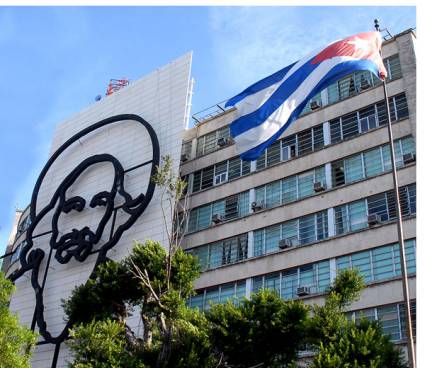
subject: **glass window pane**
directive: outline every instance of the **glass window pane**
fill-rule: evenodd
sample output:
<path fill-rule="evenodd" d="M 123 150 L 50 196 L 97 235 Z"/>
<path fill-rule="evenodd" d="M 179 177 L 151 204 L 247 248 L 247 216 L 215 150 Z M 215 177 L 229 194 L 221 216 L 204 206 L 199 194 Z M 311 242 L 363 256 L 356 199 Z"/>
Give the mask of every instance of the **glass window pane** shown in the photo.
<path fill-rule="evenodd" d="M 403 93 L 395 97 L 395 102 L 397 113 L 397 119 L 400 120 L 409 116 L 407 101 L 406 97 L 407 96 Z"/>
<path fill-rule="evenodd" d="M 392 305 L 388 306 L 378 307 L 377 310 L 378 319 L 381 323 L 383 330 L 384 334 L 389 335 L 391 340 L 399 340 L 400 338 L 399 320 L 398 317 L 397 305 Z"/>
<path fill-rule="evenodd" d="M 300 132 L 298 135 L 298 155 L 302 155 L 313 151 L 312 143 L 312 133 L 311 129 L 306 131 Z"/>
<path fill-rule="evenodd" d="M 289 270 L 282 272 L 281 291 L 281 297 L 284 299 L 294 299 L 296 296 L 296 290 L 298 286 L 298 273 L 297 269 L 291 269 L 293 270 Z"/>
<path fill-rule="evenodd" d="M 367 227 L 367 220 L 366 205 L 364 200 L 359 201 L 355 202 L 349 204 L 348 207 L 350 222 L 350 230 L 353 231 L 361 229 Z"/>
<path fill-rule="evenodd" d="M 280 274 L 278 273 L 273 273 L 275 274 L 266 275 L 264 279 L 264 288 L 267 289 L 271 290 L 275 290 L 279 296 L 280 288 Z"/>
<path fill-rule="evenodd" d="M 282 227 L 282 239 L 291 239 L 294 245 L 298 245 L 299 244 L 298 237 L 298 220 L 293 220 L 285 222 L 281 225 Z"/>
<path fill-rule="evenodd" d="M 359 133 L 358 126 L 357 114 L 356 113 L 352 113 L 341 118 L 342 128 L 343 138 L 344 140 L 354 136 L 358 134 Z"/>
<path fill-rule="evenodd" d="M 211 205 L 206 205 L 208 206 L 199 207 L 198 210 L 198 224 L 197 229 L 200 230 L 204 229 L 210 226 L 211 224 Z"/>
<path fill-rule="evenodd" d="M 211 167 L 203 169 L 202 172 L 202 176 L 201 189 L 205 189 L 213 186 L 214 172 L 214 166 L 211 166 Z"/>
<path fill-rule="evenodd" d="M 229 161 L 228 179 L 230 180 L 235 179 L 241 176 L 241 161 L 239 158 L 235 158 L 230 160 Z"/>
<path fill-rule="evenodd" d="M 254 277 L 253 279 L 252 292 L 255 293 L 259 291 L 259 290 L 263 288 L 263 276 L 257 276 L 259 277 Z"/>
<path fill-rule="evenodd" d="M 317 230 L 317 240 L 321 240 L 327 238 L 328 236 L 328 224 L 327 211 L 322 211 L 324 212 L 318 213 L 316 214 Z"/>
<path fill-rule="evenodd" d="M 299 238 L 300 244 L 307 244 L 315 241 L 316 239 L 315 219 L 315 215 L 311 215 L 309 216 L 301 217 L 299 220 Z"/>
<path fill-rule="evenodd" d="M 236 218 L 238 218 L 239 214 L 239 210 L 238 205 L 239 196 L 238 195 L 234 195 L 225 199 L 226 200 L 221 202 L 224 204 L 225 219 L 228 220 Z"/>
<path fill-rule="evenodd" d="M 328 103 L 331 104 L 339 100 L 338 85 L 338 83 L 336 82 L 332 84 L 327 88 L 328 99 Z"/>
<path fill-rule="evenodd" d="M 386 246 L 373 249 L 372 252 L 373 272 L 375 280 L 381 280 L 393 277 L 395 276 L 394 267 L 393 250 L 393 246 Z"/>
<path fill-rule="evenodd" d="M 209 267 L 209 246 L 207 245 L 205 246 L 201 246 L 193 249 L 191 253 L 195 258 L 196 256 L 200 265 L 201 271 L 206 271 Z"/>
<path fill-rule="evenodd" d="M 246 216 L 249 212 L 250 203 L 249 202 L 249 193 L 247 190 L 246 192 L 240 193 L 239 196 L 239 217 L 241 217 Z"/>
<path fill-rule="evenodd" d="M 293 176 L 288 178 L 281 181 L 282 183 L 282 203 L 284 204 L 292 201 L 297 199 L 297 180 L 296 176 Z"/>
<path fill-rule="evenodd" d="M 312 195 L 314 192 L 313 186 L 314 182 L 314 171 L 311 171 L 306 173 L 300 174 L 298 176 L 298 197 L 301 198 Z"/>
<path fill-rule="evenodd" d="M 216 243 L 210 244 L 210 268 L 215 268 L 219 267 L 223 265 L 223 242 L 218 242 Z"/>
<path fill-rule="evenodd" d="M 203 290 L 200 294 L 192 296 L 191 298 L 191 302 L 190 304 L 191 308 L 198 308 L 199 310 L 203 310 L 204 306 L 203 303 L 204 299 L 204 295 Z"/>
<path fill-rule="evenodd" d="M 265 247 L 266 253 L 267 253 L 278 250 L 278 243 L 280 239 L 280 225 L 275 225 L 265 229 Z"/>
<path fill-rule="evenodd" d="M 351 256 L 352 266 L 352 268 L 355 268 L 359 270 L 360 274 L 364 277 L 364 281 L 367 283 L 371 281 L 372 281 L 371 266 L 370 252 L 369 251 L 366 251 L 362 252 L 356 253 Z"/>
<path fill-rule="evenodd" d="M 381 153 L 380 148 L 377 148 L 364 153 L 364 157 L 366 176 L 368 177 L 376 175 L 384 171 L 383 170 L 383 169 L 381 161 Z"/>
<path fill-rule="evenodd" d="M 293 135 L 286 138 L 282 139 L 282 161 L 286 161 L 296 156 L 297 155 L 296 140 L 296 135 Z"/>
<path fill-rule="evenodd" d="M 276 182 L 269 184 L 266 185 L 266 207 L 268 208 L 280 205 L 281 201 L 281 192 L 280 194 L 281 185 L 280 181 L 276 181 Z"/>
<path fill-rule="evenodd" d="M 220 299 L 220 303 L 223 304 L 227 302 L 229 300 L 233 300 L 233 299 L 235 296 L 235 287 L 234 283 L 230 283 L 230 284 L 223 285 L 221 286 Z"/>
<path fill-rule="evenodd" d="M 255 200 L 257 204 L 263 203 L 264 205 L 265 201 L 265 186 L 260 187 L 256 188 L 255 189 Z"/>
<path fill-rule="evenodd" d="M 254 256 L 258 256 L 263 254 L 264 236 L 264 229 L 262 229 L 254 231 Z"/>
<path fill-rule="evenodd" d="M 314 266 L 312 263 L 311 265 L 307 265 L 300 267 L 300 275 L 299 286 L 315 287 L 315 284 L 314 270 Z"/>
<path fill-rule="evenodd" d="M 345 179 L 346 183 L 350 183 L 363 178 L 362 156 L 360 155 L 356 155 L 345 160 Z"/>
<path fill-rule="evenodd" d="M 329 288 L 330 284 L 330 266 L 329 259 L 325 261 L 319 262 L 317 266 L 318 271 L 317 279 L 318 277 L 318 292 L 323 292 L 327 290 Z"/>
<path fill-rule="evenodd" d="M 313 147 L 315 151 L 324 147 L 323 125 L 323 124 L 313 128 Z"/>
<path fill-rule="evenodd" d="M 335 208 L 335 230 L 337 235 L 343 234 L 349 231 L 349 226 L 347 210 L 347 206 L 343 205 L 345 206 L 340 206 Z"/>
<path fill-rule="evenodd" d="M 265 168 L 266 162 L 265 163 L 266 155 L 266 151 L 264 151 L 256 161 L 256 169 L 257 171 Z"/>
<path fill-rule="evenodd" d="M 342 135 L 340 119 L 338 117 L 338 119 L 330 121 L 330 127 L 331 143 L 336 143 L 342 140 Z"/>
<path fill-rule="evenodd" d="M 207 290 L 205 296 L 205 310 L 209 310 L 212 304 L 216 304 L 219 303 L 219 288 L 214 288 L 216 289 Z"/>
<path fill-rule="evenodd" d="M 382 147 L 382 152 L 384 167 L 384 171 L 388 171 L 392 170 L 391 155 L 390 149 L 389 145 L 386 145 Z"/>
<path fill-rule="evenodd" d="M 196 155 L 197 157 L 203 155 L 204 149 L 204 136 L 197 138 L 197 142 Z"/>
<path fill-rule="evenodd" d="M 375 195 L 368 198 L 367 197 L 368 209 L 368 213 L 371 214 L 377 214 L 381 216 L 381 220 L 383 221 L 387 221 L 388 219 L 388 214 L 386 197 L 385 193 L 380 193 L 382 194 Z"/>
<path fill-rule="evenodd" d="M 217 147 L 216 146 L 217 139 L 216 138 L 216 133 L 215 131 L 205 135 L 204 154 L 210 153 L 216 150 Z"/>
<path fill-rule="evenodd" d="M 393 80 L 401 77 L 402 75 L 400 62 L 398 54 L 391 56 L 385 60 L 389 70 L 389 76 L 391 80 Z"/>
<path fill-rule="evenodd" d="M 331 165 L 332 173 L 332 178 L 333 186 L 335 187 L 339 186 L 344 185 L 346 181 L 345 178 L 345 165 L 344 160 L 340 160 L 335 162 L 334 161 Z"/>
<path fill-rule="evenodd" d="M 282 141 L 278 140 L 267 148 L 267 166 L 270 166 L 280 162 L 280 148 L 281 142 Z"/>

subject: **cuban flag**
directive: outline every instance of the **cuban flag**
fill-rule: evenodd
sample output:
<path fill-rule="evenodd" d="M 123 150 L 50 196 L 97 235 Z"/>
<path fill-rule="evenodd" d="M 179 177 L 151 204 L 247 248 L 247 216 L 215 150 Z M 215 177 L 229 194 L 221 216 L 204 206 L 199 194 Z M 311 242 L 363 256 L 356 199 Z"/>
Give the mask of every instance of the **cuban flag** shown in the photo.
<path fill-rule="evenodd" d="M 256 160 L 266 148 L 279 138 L 285 131 L 297 118 L 309 100 L 319 92 L 345 76 L 356 71 L 370 71 L 380 78 L 385 78 L 387 74 L 380 54 L 382 41 L 379 31 L 360 33 L 332 43 L 311 53 L 302 59 L 284 68 L 252 85 L 226 102 L 226 107 L 232 106 L 236 107 L 237 118 L 231 123 L 230 128 L 231 135 L 235 142 L 237 150 L 243 160 Z"/>

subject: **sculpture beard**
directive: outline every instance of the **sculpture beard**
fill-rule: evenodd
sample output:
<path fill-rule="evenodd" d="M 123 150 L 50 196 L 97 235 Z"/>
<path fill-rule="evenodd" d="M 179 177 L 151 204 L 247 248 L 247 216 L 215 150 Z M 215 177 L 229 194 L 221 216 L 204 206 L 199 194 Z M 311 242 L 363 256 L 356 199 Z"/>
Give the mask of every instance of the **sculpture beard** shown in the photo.
<path fill-rule="evenodd" d="M 159 163 L 159 146 L 157 137 L 152 127 L 139 116 L 126 114 L 113 117 L 103 120 L 81 131 L 62 145 L 51 157 L 38 178 L 32 197 L 30 208 L 30 215 L 31 223 L 27 231 L 27 243 L 23 248 L 20 255 L 21 268 L 13 273 L 9 278 L 14 281 L 31 269 L 31 283 L 35 293 L 36 302 L 33 321 L 31 327 L 34 331 L 36 322 L 40 333 L 46 342 L 58 345 L 68 336 L 69 321 L 65 326 L 60 334 L 53 336 L 48 330 L 44 315 L 44 303 L 43 292 L 52 255 L 61 264 L 67 264 L 73 260 L 83 262 L 91 255 L 97 253 L 97 257 L 90 277 L 94 276 L 97 266 L 107 260 L 107 251 L 116 245 L 124 232 L 130 228 L 145 210 L 152 198 L 155 188 L 155 184 L 151 179 L 154 174 Z M 134 199 L 124 188 L 124 174 L 134 168 L 124 170 L 120 162 L 110 154 L 102 154 L 90 156 L 81 162 L 59 185 L 47 206 L 37 213 L 36 207 L 39 189 L 48 171 L 54 162 L 64 150 L 83 136 L 106 125 L 118 122 L 124 120 L 133 120 L 143 125 L 148 132 L 152 143 L 152 159 L 136 167 L 151 164 L 149 183 L 145 193 L 141 193 Z M 114 177 L 110 189 L 98 192 L 90 198 L 69 195 L 72 186 L 85 172 L 96 164 L 113 165 Z M 82 213 L 91 209 L 102 213 L 95 229 L 88 226 L 62 233 L 60 223 L 64 221 L 64 217 L 73 213 Z M 40 266 L 46 254 L 43 249 L 35 247 L 33 240 L 41 235 L 34 235 L 35 230 L 42 219 L 47 219 L 51 214 L 51 228 L 49 253 L 46 262 L 43 280 L 40 280 Z M 122 209 L 128 216 L 122 225 L 115 226 L 116 211 Z M 110 235 L 108 240 L 101 242 L 106 225 L 112 221 Z M 116 203 L 118 197 L 122 198 L 121 204 Z"/>

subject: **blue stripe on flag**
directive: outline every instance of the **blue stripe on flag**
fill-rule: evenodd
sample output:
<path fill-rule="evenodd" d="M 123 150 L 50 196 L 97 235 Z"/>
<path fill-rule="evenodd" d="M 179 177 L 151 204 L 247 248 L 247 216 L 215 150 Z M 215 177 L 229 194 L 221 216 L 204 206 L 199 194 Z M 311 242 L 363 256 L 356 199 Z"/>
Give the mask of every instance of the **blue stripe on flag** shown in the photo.
<path fill-rule="evenodd" d="M 290 65 L 261 80 L 250 86 L 243 91 L 239 94 L 233 97 L 226 102 L 225 107 L 234 106 L 238 102 L 242 100 L 246 97 L 266 88 L 282 80 L 287 73 L 292 67 L 295 63 Z"/>
<path fill-rule="evenodd" d="M 246 115 L 241 116 L 231 123 L 230 129 L 232 137 L 235 137 L 251 129 L 264 123 L 270 115 L 282 105 L 311 73 L 314 70 L 320 65 L 320 63 L 314 64 L 310 63 L 313 58 L 309 60 L 290 76 L 286 81 L 282 83 L 276 91 L 271 95 L 267 101 L 256 110 Z"/>
<path fill-rule="evenodd" d="M 241 154 L 240 156 L 242 160 L 249 161 L 256 160 L 268 146 L 275 142 L 298 117 L 310 99 L 313 97 L 319 92 L 340 79 L 355 71 L 369 71 L 376 75 L 379 79 L 379 71 L 377 66 L 372 60 L 351 60 L 340 63 L 330 70 L 311 91 L 306 98 L 293 112 L 278 132 L 277 132 L 271 137 L 257 146 Z M 235 123 L 231 123 L 231 132 L 233 137 L 232 125 Z M 265 119 L 260 123 L 263 123 L 267 120 Z"/>

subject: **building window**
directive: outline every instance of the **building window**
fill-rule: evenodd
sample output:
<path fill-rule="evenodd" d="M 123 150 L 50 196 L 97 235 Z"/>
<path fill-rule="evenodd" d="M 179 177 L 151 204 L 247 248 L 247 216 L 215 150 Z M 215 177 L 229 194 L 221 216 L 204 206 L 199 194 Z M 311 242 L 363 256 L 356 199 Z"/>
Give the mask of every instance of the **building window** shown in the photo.
<path fill-rule="evenodd" d="M 340 160 L 331 163 L 332 170 L 333 186 L 335 187 L 346 184 L 377 175 L 381 173 L 389 171 L 392 169 L 391 164 L 390 149 L 389 144 Z M 397 167 L 404 167 L 404 155 L 410 154 L 415 155 L 415 146 L 412 136 L 394 141 L 396 161 Z"/>
<path fill-rule="evenodd" d="M 328 103 L 331 104 L 356 95 L 372 87 L 380 84 L 381 82 L 375 75 L 368 71 L 360 71 L 351 74 L 339 80 L 331 85 L 327 88 L 328 99 Z M 388 80 L 393 80 L 401 77 L 401 69 L 398 54 L 395 54 L 383 60 L 388 72 Z"/>
<path fill-rule="evenodd" d="M 23 233 L 26 231 L 31 223 L 31 220 L 29 215 L 28 215 L 21 221 L 20 221 L 19 225 L 18 225 L 16 233 L 15 238 L 16 239 Z"/>
<path fill-rule="evenodd" d="M 205 245 L 189 250 L 190 253 L 198 258 L 202 271 L 219 267 L 246 259 L 248 255 L 248 251 L 247 234 L 244 234 L 217 242 Z"/>
<path fill-rule="evenodd" d="M 201 170 L 199 170 L 193 173 L 192 193 L 215 186 L 228 181 L 228 180 L 232 180 L 248 174 L 250 173 L 250 161 L 242 161 L 239 157 L 235 157 L 235 158 L 218 163 L 214 165 Z"/>
<path fill-rule="evenodd" d="M 320 240 L 324 239 L 328 237 L 328 224 L 326 210 L 312 215 L 305 216 L 279 224 L 260 229 L 254 231 L 254 256 L 257 256 L 270 253 L 279 250 L 279 244 L 280 240 L 288 240 L 288 247 L 304 245 Z"/>
<path fill-rule="evenodd" d="M 402 303 L 394 304 L 365 309 L 347 313 L 348 317 L 354 319 L 357 323 L 361 318 L 365 318 L 371 321 L 380 321 L 384 333 L 389 336 L 392 341 L 397 341 L 405 339 L 407 337 L 405 321 L 406 320 L 405 313 L 406 304 Z M 413 335 L 416 336 L 416 301 L 411 301 L 411 313 L 412 319 Z"/>
<path fill-rule="evenodd" d="M 198 138 L 197 141 L 197 146 L 196 153 L 197 157 L 213 152 L 217 150 L 221 147 L 218 143 L 220 138 L 229 139 L 230 135 L 230 130 L 229 125 L 225 127 L 207 134 Z"/>
<path fill-rule="evenodd" d="M 188 232 L 200 231 L 209 227 L 214 223 L 217 223 L 245 216 L 249 213 L 249 192 L 247 191 L 221 200 L 199 207 L 190 210 L 188 225 Z"/>
<path fill-rule="evenodd" d="M 388 279 L 401 275 L 400 257 L 399 250 L 399 245 L 397 244 L 388 245 L 336 258 L 337 271 L 349 268 L 356 268 L 364 278 L 366 283 Z M 409 240 L 405 241 L 405 245 L 407 269 L 408 274 L 412 274 L 416 273 L 416 243 L 414 238 Z"/>
<path fill-rule="evenodd" d="M 381 223 L 390 220 L 395 219 L 396 215 L 394 192 L 389 190 L 389 192 L 381 193 L 358 201 L 335 207 L 335 228 L 336 234 L 342 234 L 368 227 L 368 215 L 377 214 Z M 416 184 L 412 184 L 407 186 L 399 188 L 401 210 L 403 216 L 410 216 L 416 213 Z"/>
<path fill-rule="evenodd" d="M 330 270 L 329 259 L 315 264 L 304 265 L 300 267 L 261 276 L 253 278 L 253 284 L 252 291 L 257 292 L 261 289 L 266 289 L 275 290 L 281 298 L 289 300 L 301 296 L 300 288 L 303 288 L 302 295 L 314 294 L 326 291 L 330 284 Z"/>
<path fill-rule="evenodd" d="M 371 129 L 387 124 L 386 111 L 385 105 L 383 101 L 378 103 L 341 117 L 331 120 L 330 125 L 331 143 L 336 143 L 349 138 L 368 131 Z M 391 121 L 397 121 L 408 117 L 407 99 L 404 93 L 389 98 Z"/>
<path fill-rule="evenodd" d="M 314 182 L 321 182 L 326 188 L 325 169 L 324 165 L 312 170 L 296 175 L 255 188 L 255 194 L 256 202 L 263 205 L 264 207 L 269 208 L 284 204 L 299 199 L 314 195 Z"/>
<path fill-rule="evenodd" d="M 197 295 L 191 296 L 187 304 L 192 308 L 197 308 L 200 310 L 209 310 L 212 304 L 225 304 L 229 299 L 236 305 L 245 297 L 246 293 L 246 280 L 235 282 L 221 285 L 216 287 L 197 291 Z"/>

